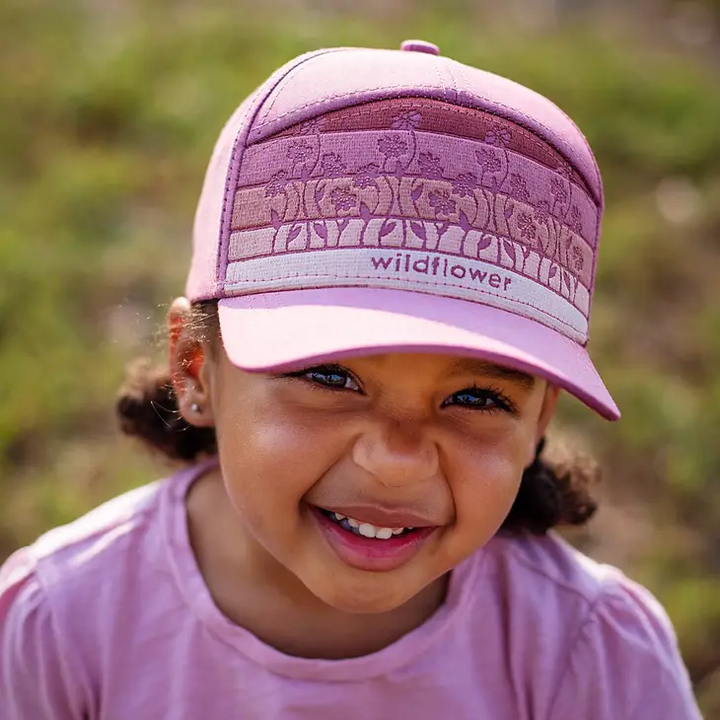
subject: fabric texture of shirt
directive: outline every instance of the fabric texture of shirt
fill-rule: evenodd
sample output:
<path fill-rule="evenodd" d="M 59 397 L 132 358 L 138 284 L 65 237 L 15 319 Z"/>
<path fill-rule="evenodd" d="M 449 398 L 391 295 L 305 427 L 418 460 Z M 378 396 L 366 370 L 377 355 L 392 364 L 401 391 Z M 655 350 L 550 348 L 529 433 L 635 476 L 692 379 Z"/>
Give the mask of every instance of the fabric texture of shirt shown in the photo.
<path fill-rule="evenodd" d="M 458 720 L 696 720 L 700 717 L 670 622 L 653 595 L 614 568 L 591 561 L 553 533 L 543 538 L 514 538 L 498 535 L 452 572 L 446 601 L 428 621 L 387 647 L 371 655 L 343 660 L 304 659 L 285 655 L 228 620 L 214 604 L 200 572 L 189 541 L 185 500 L 189 486 L 207 467 L 200 465 L 116 498 L 69 525 L 54 530 L 12 556 L 0 570 L 0 720 L 234 720 L 372 718 L 377 719 Z"/>

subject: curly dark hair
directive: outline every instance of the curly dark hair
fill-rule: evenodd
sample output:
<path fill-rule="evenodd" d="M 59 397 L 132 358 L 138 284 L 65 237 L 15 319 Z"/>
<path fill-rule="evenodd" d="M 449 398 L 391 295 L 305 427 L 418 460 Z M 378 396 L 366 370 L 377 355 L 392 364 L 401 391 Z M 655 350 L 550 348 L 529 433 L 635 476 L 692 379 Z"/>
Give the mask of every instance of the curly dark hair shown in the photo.
<path fill-rule="evenodd" d="M 188 463 L 218 454 L 215 428 L 197 427 L 190 424 L 180 415 L 168 368 L 155 367 L 147 360 L 138 360 L 129 366 L 126 379 L 119 392 L 116 404 L 121 430 L 126 434 L 140 439 L 146 446 L 170 459 Z M 544 437 L 538 445 L 533 463 L 524 471 L 517 496 L 502 525 L 502 530 L 517 534 L 528 533 L 541 536 L 555 526 L 581 525 L 587 522 L 595 512 L 597 506 L 589 490 L 599 479 L 599 468 L 587 459 L 576 456 L 564 462 L 551 462 L 544 456 L 546 441 Z M 213 345 L 220 336 L 216 300 L 193 304 L 190 326 L 198 338 L 208 339 Z"/>

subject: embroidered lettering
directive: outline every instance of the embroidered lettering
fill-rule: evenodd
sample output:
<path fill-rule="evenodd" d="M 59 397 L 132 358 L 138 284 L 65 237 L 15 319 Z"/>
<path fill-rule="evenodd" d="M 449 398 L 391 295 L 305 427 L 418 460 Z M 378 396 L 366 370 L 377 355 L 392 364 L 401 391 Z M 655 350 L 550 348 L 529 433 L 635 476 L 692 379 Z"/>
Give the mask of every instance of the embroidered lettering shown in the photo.
<path fill-rule="evenodd" d="M 396 275 L 416 275 L 452 278 L 472 281 L 468 284 L 489 285 L 495 289 L 499 289 L 506 292 L 512 283 L 512 278 L 498 273 L 489 273 L 465 263 L 457 263 L 450 265 L 448 260 L 436 255 L 432 257 L 427 255 L 414 259 L 410 253 L 399 253 L 395 256 L 375 255 L 370 256 L 371 264 L 376 271 L 387 271 Z"/>
<path fill-rule="evenodd" d="M 469 272 L 472 279 L 480 283 L 483 283 L 488 273 L 479 270 L 474 268 L 469 268 Z"/>
<path fill-rule="evenodd" d="M 387 270 L 391 267 L 393 259 L 392 257 L 387 258 L 381 257 L 378 258 L 374 257 L 370 257 L 376 271 L 382 267 L 382 268 Z"/>

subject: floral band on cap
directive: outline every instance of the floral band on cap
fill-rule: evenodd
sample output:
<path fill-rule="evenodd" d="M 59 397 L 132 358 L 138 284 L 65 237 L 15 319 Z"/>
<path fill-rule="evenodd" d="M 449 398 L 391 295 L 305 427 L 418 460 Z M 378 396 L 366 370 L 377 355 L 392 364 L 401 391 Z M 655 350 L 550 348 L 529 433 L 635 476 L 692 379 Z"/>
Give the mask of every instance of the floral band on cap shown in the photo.
<path fill-rule="evenodd" d="M 369 102 L 324 114 L 249 146 L 243 156 L 234 193 L 223 295 L 229 296 L 283 289 L 336 286 L 402 288 L 482 302 L 538 321 L 580 343 L 587 342 L 590 297 L 595 267 L 600 208 L 587 186 L 561 155 L 529 130 L 487 112 L 428 99 L 410 98 Z"/>

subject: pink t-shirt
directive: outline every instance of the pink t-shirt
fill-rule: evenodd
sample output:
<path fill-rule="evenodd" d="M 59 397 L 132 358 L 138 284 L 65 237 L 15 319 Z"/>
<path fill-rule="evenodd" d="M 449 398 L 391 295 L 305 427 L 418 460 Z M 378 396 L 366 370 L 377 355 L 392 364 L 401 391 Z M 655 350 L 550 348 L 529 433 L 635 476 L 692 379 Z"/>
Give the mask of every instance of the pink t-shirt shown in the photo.
<path fill-rule="evenodd" d="M 231 623 L 215 606 L 201 576 L 189 542 L 184 499 L 189 486 L 204 468 L 200 466 L 118 497 L 68 526 L 55 529 L 13 556 L 0 571 L 0 720 L 235 720 L 372 718 L 376 719 L 451 720 L 683 720 L 700 718 L 668 618 L 654 597 L 613 568 L 590 561 L 554 534 L 542 539 L 495 538 L 453 571 L 446 603 L 424 624 L 379 652 L 359 658 L 332 661 L 289 657 L 261 642 L 248 631 Z"/>

